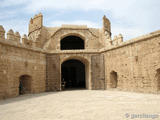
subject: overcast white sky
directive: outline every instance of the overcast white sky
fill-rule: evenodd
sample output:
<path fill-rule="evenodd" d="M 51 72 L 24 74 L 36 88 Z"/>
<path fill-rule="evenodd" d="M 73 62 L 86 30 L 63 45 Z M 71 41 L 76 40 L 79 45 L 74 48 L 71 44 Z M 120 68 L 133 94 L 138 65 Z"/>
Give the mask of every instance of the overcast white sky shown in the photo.
<path fill-rule="evenodd" d="M 112 27 L 112 36 L 116 35 L 120 33 L 123 34 L 125 40 L 127 40 L 156 30 L 160 29 L 160 0 L 0 0 L 0 25 L 3 25 L 7 32 L 11 27 L 15 31 L 19 31 L 21 34 L 28 33 L 28 24 L 31 17 L 40 12 L 42 12 L 44 18 L 44 22 L 43 22 L 45 26 L 59 26 L 62 24 L 84 24 L 90 27 L 95 27 L 97 28 L 102 27 L 102 18 L 104 14 L 110 19 Z"/>

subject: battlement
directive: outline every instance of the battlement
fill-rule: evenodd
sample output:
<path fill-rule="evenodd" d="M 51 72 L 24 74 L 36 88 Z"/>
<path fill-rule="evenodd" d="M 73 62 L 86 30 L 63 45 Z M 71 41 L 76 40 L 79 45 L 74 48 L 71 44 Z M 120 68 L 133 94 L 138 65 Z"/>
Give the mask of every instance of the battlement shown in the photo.
<path fill-rule="evenodd" d="M 118 34 L 120 35 L 115 35 L 112 40 L 110 37 L 107 41 L 107 47 L 116 46 L 118 46 L 122 44 L 123 42 L 123 38 L 122 34 Z"/>
<path fill-rule="evenodd" d="M 112 41 L 111 45 L 115 45 L 115 46 L 119 45 L 123 42 L 123 38 L 122 34 L 118 34 L 120 35 L 115 35 Z"/>
<path fill-rule="evenodd" d="M 0 40 L 1 42 L 5 41 L 3 42 L 8 41 L 10 43 L 16 44 L 16 45 L 20 44 L 26 47 L 31 47 L 32 45 L 32 41 L 28 39 L 27 35 L 25 34 L 21 37 L 20 33 L 16 31 L 15 33 L 11 28 L 7 33 L 7 38 L 5 38 L 5 30 L 1 24 L 0 26 Z"/>
<path fill-rule="evenodd" d="M 35 31 L 36 30 L 40 29 L 41 27 L 42 29 L 43 23 L 43 15 L 40 13 L 34 16 L 34 17 L 30 19 L 29 26 L 29 34 Z"/>

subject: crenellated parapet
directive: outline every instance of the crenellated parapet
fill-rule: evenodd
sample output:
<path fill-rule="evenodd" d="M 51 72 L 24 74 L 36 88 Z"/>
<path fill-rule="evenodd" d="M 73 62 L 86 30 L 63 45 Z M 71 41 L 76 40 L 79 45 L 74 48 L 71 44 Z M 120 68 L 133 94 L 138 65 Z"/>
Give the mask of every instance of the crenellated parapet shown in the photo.
<path fill-rule="evenodd" d="M 32 45 L 32 41 L 30 40 L 29 39 L 25 33 L 22 37 L 22 44 L 26 47 L 31 47 Z"/>
<path fill-rule="evenodd" d="M 123 42 L 123 38 L 122 34 L 121 34 L 114 36 L 114 37 L 112 41 L 112 45 L 116 45 L 114 46 L 119 45 Z"/>
<path fill-rule="evenodd" d="M 20 43 L 21 37 L 19 33 L 20 32 L 15 32 L 14 34 L 14 32 L 11 28 L 7 33 L 7 40 L 17 42 L 15 43 Z"/>
<path fill-rule="evenodd" d="M 12 29 L 8 30 L 7 35 L 6 34 L 7 38 L 5 38 L 5 30 L 1 24 L 0 26 L 0 42 L 3 42 L 7 44 L 11 44 L 23 47 L 28 47 L 29 48 L 33 47 L 33 41 L 29 39 L 27 35 L 25 34 L 21 37 L 20 33 L 18 32 L 14 32 Z"/>
<path fill-rule="evenodd" d="M 109 42 L 108 40 L 108 46 L 116 46 L 121 45 L 122 42 L 123 44 L 123 38 L 122 34 L 118 34 L 120 35 L 115 35 L 113 39 L 111 41 L 111 38 Z"/>

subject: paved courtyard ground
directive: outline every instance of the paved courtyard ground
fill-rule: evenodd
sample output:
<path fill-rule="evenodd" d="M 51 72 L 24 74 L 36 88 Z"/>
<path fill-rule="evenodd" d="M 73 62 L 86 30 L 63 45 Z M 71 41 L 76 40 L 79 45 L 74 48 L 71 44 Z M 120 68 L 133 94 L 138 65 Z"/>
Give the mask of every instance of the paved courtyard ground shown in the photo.
<path fill-rule="evenodd" d="M 70 91 L 56 92 L 52 92 L 37 94 L 31 94 L 20 96 L 18 97 L 0 101 L 0 120 L 133 120 L 131 119 L 138 120 L 160 120 L 160 95 L 148 94 L 136 93 L 116 91 L 86 90 L 74 90 Z"/>

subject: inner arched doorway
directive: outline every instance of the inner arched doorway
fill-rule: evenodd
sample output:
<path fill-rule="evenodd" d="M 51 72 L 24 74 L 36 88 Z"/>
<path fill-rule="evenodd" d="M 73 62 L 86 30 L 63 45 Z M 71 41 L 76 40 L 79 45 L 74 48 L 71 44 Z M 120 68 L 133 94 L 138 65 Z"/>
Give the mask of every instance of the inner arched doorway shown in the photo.
<path fill-rule="evenodd" d="M 74 59 L 70 59 L 72 60 L 68 60 L 62 63 L 61 68 L 61 77 L 62 85 L 62 89 L 75 89 L 84 88 L 86 87 L 85 80 L 85 63 L 84 65 L 81 61 Z"/>
<path fill-rule="evenodd" d="M 21 77 L 20 75 L 19 82 L 19 93 L 20 95 L 30 93 L 31 91 L 31 78 L 32 80 L 31 76 L 27 75 L 22 75 Z"/>

